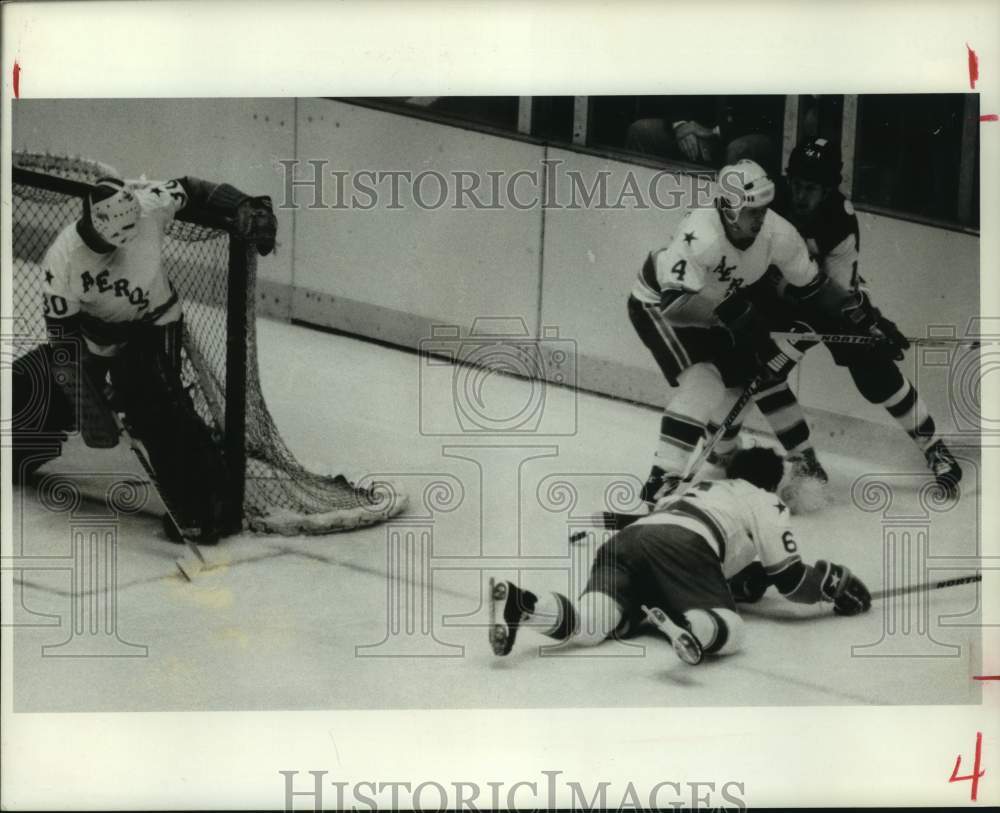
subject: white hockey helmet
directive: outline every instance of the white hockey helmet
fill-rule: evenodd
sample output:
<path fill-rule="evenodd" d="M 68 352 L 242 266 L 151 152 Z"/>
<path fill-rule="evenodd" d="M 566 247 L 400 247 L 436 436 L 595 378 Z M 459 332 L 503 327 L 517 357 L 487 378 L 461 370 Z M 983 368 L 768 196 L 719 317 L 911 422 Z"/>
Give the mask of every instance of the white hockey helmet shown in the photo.
<path fill-rule="evenodd" d="M 136 236 L 138 222 L 141 215 L 141 205 L 134 192 L 120 179 L 105 177 L 98 180 L 88 200 L 89 219 L 96 233 L 108 243 L 117 247 L 124 246 Z"/>
<path fill-rule="evenodd" d="M 719 188 L 718 200 L 723 208 L 727 210 L 730 217 L 735 220 L 743 208 L 760 208 L 768 206 L 775 198 L 775 184 L 760 165 L 749 159 L 742 159 L 721 169 L 718 176 Z"/>

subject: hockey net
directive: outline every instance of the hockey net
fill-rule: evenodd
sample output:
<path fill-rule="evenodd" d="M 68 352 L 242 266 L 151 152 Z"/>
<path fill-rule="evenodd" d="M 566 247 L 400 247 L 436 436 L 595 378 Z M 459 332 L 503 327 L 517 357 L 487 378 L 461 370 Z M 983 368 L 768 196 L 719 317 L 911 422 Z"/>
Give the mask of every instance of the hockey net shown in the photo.
<path fill-rule="evenodd" d="M 257 251 L 230 234 L 225 224 L 198 220 L 181 212 L 171 225 L 164 242 L 163 264 L 183 303 L 185 327 L 181 378 L 201 416 L 224 451 L 233 479 L 230 492 L 230 526 L 262 533 L 326 534 L 385 521 L 405 509 L 406 498 L 383 482 L 360 488 L 343 477 L 316 474 L 303 467 L 285 444 L 266 405 L 259 381 L 255 308 Z M 61 230 L 81 216 L 83 197 L 98 177 L 122 177 L 112 167 L 85 159 L 16 151 L 12 186 L 13 314 L 19 335 L 45 339 L 41 302 L 42 258 Z"/>

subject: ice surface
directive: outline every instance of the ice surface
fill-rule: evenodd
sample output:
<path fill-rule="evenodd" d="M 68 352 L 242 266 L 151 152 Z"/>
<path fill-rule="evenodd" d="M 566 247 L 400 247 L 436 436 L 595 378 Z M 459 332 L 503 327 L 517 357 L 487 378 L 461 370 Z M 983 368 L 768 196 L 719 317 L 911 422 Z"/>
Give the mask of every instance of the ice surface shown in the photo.
<path fill-rule="evenodd" d="M 14 601 L 14 708 L 18 711 L 250 710 L 277 709 L 886 704 L 954 704 L 978 702 L 978 588 L 963 585 L 906 602 L 879 602 L 867 616 L 844 620 L 822 610 L 794 606 L 773 595 L 746 611 L 747 645 L 743 653 L 688 668 L 654 635 L 584 651 L 539 650 L 551 642 L 526 630 L 509 658 L 495 658 L 486 642 L 484 588 L 488 576 L 514 577 L 539 589 L 572 590 L 586 574 L 586 549 L 567 544 L 567 516 L 557 483 L 568 480 L 578 489 L 574 516 L 597 510 L 610 475 L 644 478 L 658 427 L 658 411 L 562 388 L 544 387 L 545 420 L 567 435 L 422 434 L 421 429 L 455 420 L 452 414 L 420 415 L 420 408 L 442 410 L 441 366 L 434 369 L 435 398 L 421 397 L 420 384 L 430 380 L 417 355 L 311 329 L 266 321 L 260 327 L 262 382 L 269 405 L 288 444 L 307 465 L 321 471 L 394 481 L 410 493 L 412 508 L 395 523 L 327 537 L 236 537 L 204 552 L 214 566 L 188 585 L 173 566 L 182 549 L 163 539 L 154 498 L 147 510 L 117 519 L 117 589 L 106 593 L 103 581 L 72 585 L 72 539 L 101 526 L 98 503 L 86 499 L 74 512 L 44 507 L 37 493 L 19 488 L 15 494 L 15 555 L 40 558 L 17 574 Z M 885 546 L 898 539 L 908 550 L 921 543 L 932 557 L 974 557 L 977 551 L 978 477 L 974 460 L 967 465 L 964 498 L 948 511 L 929 504 L 919 490 L 929 480 L 920 455 L 900 430 L 893 458 L 873 462 L 845 455 L 848 444 L 817 437 L 818 449 L 832 479 L 833 506 L 799 521 L 802 555 L 846 563 L 876 590 L 883 586 Z M 99 497 L 109 481 L 98 472 L 142 474 L 125 448 L 94 453 L 75 442 L 46 471 L 63 473 Z M 505 406 L 536 402 L 539 384 L 493 374 L 478 382 L 479 397 Z M 893 485 L 892 505 L 865 512 L 852 503 L 851 489 L 858 477 L 889 472 Z M 960 561 L 929 576 L 942 579 L 972 569 Z M 858 424 L 855 448 L 863 448 L 870 426 Z"/>

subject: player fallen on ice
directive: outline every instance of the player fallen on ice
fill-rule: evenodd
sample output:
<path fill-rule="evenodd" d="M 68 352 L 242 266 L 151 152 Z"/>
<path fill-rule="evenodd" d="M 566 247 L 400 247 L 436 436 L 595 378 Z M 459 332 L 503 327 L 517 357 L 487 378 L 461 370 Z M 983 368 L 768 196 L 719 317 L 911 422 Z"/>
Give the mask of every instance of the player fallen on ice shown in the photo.
<path fill-rule="evenodd" d="M 869 589 L 847 567 L 819 559 L 813 566 L 802 562 L 786 505 L 775 495 L 787 467 L 781 455 L 762 446 L 735 452 L 727 464 L 727 479 L 708 481 L 659 500 L 654 510 L 606 541 L 597 551 L 585 589 L 577 602 L 559 593 L 534 592 L 507 581 L 491 583 L 489 640 L 496 655 L 507 655 L 513 647 L 519 628 L 525 626 L 556 640 L 587 646 L 635 634 L 647 620 L 666 633 L 679 657 L 694 665 L 706 654 L 724 655 L 741 649 L 745 631 L 727 580 L 756 563 L 787 600 L 803 604 L 832 603 L 834 612 L 848 617 L 871 609 Z"/>
<path fill-rule="evenodd" d="M 275 248 L 276 221 L 269 198 L 248 196 L 232 186 L 186 177 L 163 182 L 126 182 L 116 178 L 100 178 L 83 204 L 82 216 L 59 233 L 43 258 L 42 304 L 49 340 L 14 361 L 12 373 L 14 482 L 24 482 L 40 466 L 60 456 L 68 432 L 78 430 L 87 446 L 106 449 L 117 445 L 120 433 L 111 409 L 123 415 L 126 427 L 145 449 L 156 476 L 158 489 L 180 526 L 168 530 L 204 544 L 239 529 L 222 527 L 228 481 L 225 457 L 183 386 L 180 373 L 183 326 L 182 306 L 164 267 L 162 249 L 167 229 L 177 213 L 187 210 L 232 222 L 234 230 L 265 256 Z"/>
<path fill-rule="evenodd" d="M 857 217 L 850 201 L 839 192 L 842 164 L 839 147 L 826 139 L 816 138 L 797 146 L 791 153 L 784 183 L 779 185 L 773 209 L 787 219 L 800 233 L 823 273 L 848 290 L 875 315 L 877 328 L 893 341 L 867 345 L 831 344 L 827 346 L 836 364 L 847 369 L 859 393 L 871 404 L 883 407 L 920 449 L 941 490 L 954 498 L 963 471 L 938 433 L 935 422 L 923 398 L 897 365 L 910 343 L 896 325 L 870 304 L 871 296 L 859 272 L 860 231 Z M 780 380 L 755 398 L 756 405 L 767 418 L 790 459 L 795 460 L 800 474 L 826 482 L 828 478 L 813 449 L 805 416 L 786 380 Z M 771 306 L 785 312 L 784 319 L 794 319 L 799 306 L 780 279 L 769 275 L 756 285 L 755 305 L 766 310 Z M 810 323 L 820 332 L 838 332 L 836 324 L 822 324 L 813 318 Z M 769 296 L 777 299 L 770 306 L 764 299 Z"/>
<path fill-rule="evenodd" d="M 701 440 L 713 433 L 750 383 L 758 379 L 761 392 L 783 380 L 802 355 L 803 342 L 772 341 L 771 330 L 812 329 L 808 323 L 768 322 L 746 291 L 771 270 L 786 286 L 786 293 L 802 305 L 797 318 L 817 316 L 838 327 L 838 332 L 854 332 L 875 337 L 894 347 L 899 339 L 880 330 L 877 312 L 864 300 L 821 272 L 794 226 L 769 208 L 775 194 L 775 184 L 757 163 L 744 159 L 719 171 L 719 191 L 714 206 L 692 209 L 684 216 L 669 246 L 651 253 L 640 270 L 628 303 L 629 316 L 638 335 L 653 355 L 669 384 L 677 388 L 663 412 L 655 458 L 641 496 L 648 506 L 677 485 Z M 721 465 L 735 446 L 739 425 L 730 426 L 721 440 L 731 446 L 714 450 Z"/>

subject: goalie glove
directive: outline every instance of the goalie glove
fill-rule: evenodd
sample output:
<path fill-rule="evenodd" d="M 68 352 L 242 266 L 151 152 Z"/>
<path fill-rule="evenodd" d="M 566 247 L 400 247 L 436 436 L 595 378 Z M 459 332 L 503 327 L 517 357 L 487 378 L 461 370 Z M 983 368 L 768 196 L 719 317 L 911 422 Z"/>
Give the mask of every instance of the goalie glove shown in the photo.
<path fill-rule="evenodd" d="M 814 566 L 820 577 L 820 588 L 822 600 L 833 602 L 834 612 L 839 615 L 852 616 L 869 610 L 871 606 L 871 596 L 863 582 L 851 573 L 847 567 L 822 560 L 818 560 Z"/>
<path fill-rule="evenodd" d="M 842 306 L 842 313 L 853 329 L 860 333 L 869 335 L 883 340 L 882 345 L 888 356 L 897 361 L 903 360 L 905 350 L 909 348 L 910 343 L 893 322 L 883 316 L 879 310 L 872 304 L 866 291 L 858 288 Z"/>
<path fill-rule="evenodd" d="M 274 250 L 276 242 L 277 221 L 273 211 L 271 198 L 267 196 L 262 196 L 245 199 L 237 206 L 235 226 L 237 233 L 246 240 L 254 244 L 260 256 L 266 256 Z"/>

